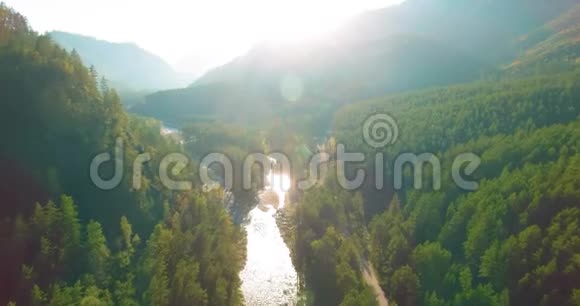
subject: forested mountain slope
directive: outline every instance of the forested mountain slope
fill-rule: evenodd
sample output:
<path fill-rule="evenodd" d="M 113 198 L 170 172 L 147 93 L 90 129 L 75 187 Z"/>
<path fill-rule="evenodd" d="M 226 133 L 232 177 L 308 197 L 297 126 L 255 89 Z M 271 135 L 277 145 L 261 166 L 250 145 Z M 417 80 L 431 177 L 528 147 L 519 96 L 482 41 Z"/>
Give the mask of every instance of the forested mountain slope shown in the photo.
<path fill-rule="evenodd" d="M 339 44 L 320 44 L 302 49 L 273 44 L 262 45 L 250 51 L 247 55 L 209 73 L 188 88 L 157 93 L 147 97 L 145 104 L 135 106 L 131 111 L 169 121 L 183 123 L 183 117 L 206 113 L 208 103 L 213 109 L 208 113 L 218 118 L 231 117 L 229 105 L 245 105 L 253 109 L 249 113 L 243 108 L 236 109 L 236 115 L 242 114 L 242 124 L 269 117 L 252 111 L 260 110 L 267 114 L 280 114 L 281 110 L 309 107 L 316 103 L 328 103 L 335 105 L 394 92 L 439 85 L 444 85 L 476 79 L 488 68 L 482 63 L 459 51 L 426 38 L 412 35 L 399 35 L 379 40 L 349 45 Z"/>
<path fill-rule="evenodd" d="M 336 194 L 336 183 L 328 182 L 320 189 L 307 194 L 297 209 L 296 253 L 299 262 L 305 261 L 307 281 L 330 284 L 333 273 L 344 273 L 339 260 L 335 266 L 325 261 L 325 254 L 341 254 L 346 243 L 369 241 L 359 247 L 358 257 L 368 256 L 377 269 L 382 287 L 391 301 L 400 305 L 578 305 L 580 268 L 576 262 L 580 253 L 579 227 L 580 175 L 580 109 L 578 103 L 580 96 L 580 73 L 573 73 L 519 80 L 463 85 L 393 96 L 345 106 L 336 114 L 333 132 L 339 143 L 346 144 L 349 152 L 377 152 L 363 141 L 361 128 L 366 118 L 375 113 L 387 113 L 396 119 L 400 133 L 398 141 L 394 146 L 379 150 L 387 155 L 385 175 L 387 189 L 378 191 L 374 187 L 374 179 L 360 190 L 363 196 L 364 217 L 368 223 L 368 237 L 352 223 L 361 220 L 361 210 L 353 210 L 351 205 L 361 205 L 358 199 L 343 205 L 322 196 L 328 192 Z M 403 189 L 393 190 L 393 164 L 396 157 L 405 152 L 435 154 L 441 162 L 442 176 L 440 189 L 434 191 L 431 167 L 425 166 L 422 189 L 414 190 L 412 171 L 404 172 Z M 470 179 L 479 182 L 479 189 L 470 192 L 459 189 L 451 179 L 451 163 L 458 154 L 468 152 L 478 155 L 482 162 Z M 338 288 L 312 286 L 313 294 L 320 299 L 320 305 L 333 305 L 331 292 L 352 295 L 342 290 Z M 317 246 L 331 238 L 336 242 L 320 253 Z M 351 165 L 346 174 L 353 178 L 356 166 Z M 374 163 L 371 157 L 363 168 L 371 169 Z"/>
<path fill-rule="evenodd" d="M 94 66 L 99 73 L 108 80 L 109 85 L 116 88 L 123 98 L 123 104 L 130 105 L 140 102 L 143 96 L 154 91 L 175 88 L 180 88 L 192 82 L 194 76 L 178 73 L 166 62 L 158 56 L 147 51 L 132 43 L 114 43 L 82 35 L 64 32 L 55 31 L 47 34 L 58 44 L 69 51 L 75 50 L 86 66 Z"/>
<path fill-rule="evenodd" d="M 106 86 L 98 86 L 95 76 L 82 62 L 77 53 L 70 53 L 58 46 L 47 35 L 39 35 L 32 31 L 23 16 L 1 3 L 0 11 L 0 160 L 3 170 L 0 175 L 0 238 L 3 250 L 0 255 L 0 304 L 14 302 L 18 305 L 237 305 L 241 303 L 238 274 L 242 267 L 244 254 L 239 244 L 243 241 L 243 235 L 225 211 L 219 194 L 203 194 L 195 190 L 178 193 L 167 192 L 156 175 L 163 152 L 180 152 L 177 144 L 159 135 L 160 122 L 130 116 L 124 112 L 116 92 Z M 98 153 L 111 152 L 117 138 L 123 141 L 124 174 L 118 187 L 109 191 L 99 189 L 89 177 L 90 162 Z M 153 160 L 144 166 L 141 187 L 137 189 L 133 186 L 132 163 L 137 154 L 150 153 Z M 100 170 L 104 179 L 112 176 L 113 167 L 109 165 Z"/>
<path fill-rule="evenodd" d="M 516 39 L 556 18 L 578 4 L 576 0 L 559 0 L 555 1 L 535 0 L 471 0 L 467 1 L 455 0 L 412 0 L 403 2 L 401 5 L 370 12 L 346 24 L 342 30 L 349 40 L 357 40 L 378 39 L 398 33 L 414 33 L 435 39 L 441 42 L 459 49 L 482 60 L 486 60 L 494 63 L 507 59 L 518 53 L 517 47 L 514 43 Z"/>
<path fill-rule="evenodd" d="M 245 55 L 209 72 L 188 88 L 159 93 L 147 97 L 145 104 L 136 106 L 133 110 L 138 113 L 181 124 L 184 120 L 200 114 L 207 115 L 207 104 L 212 104 L 214 109 L 208 113 L 218 118 L 228 117 L 228 108 L 233 102 L 224 96 L 239 98 L 239 104 L 266 111 L 254 115 L 243 113 L 242 118 L 263 119 L 265 114 L 295 112 L 312 105 L 327 104 L 333 106 L 393 93 L 473 81 L 502 73 L 500 68 L 514 59 L 522 49 L 517 40 L 556 18 L 575 5 L 577 1 L 563 0 L 548 4 L 545 0 L 523 1 L 444 1 L 410 0 L 399 5 L 361 15 L 320 41 L 312 41 L 299 45 L 265 43 L 257 46 Z M 215 88 L 214 92 L 207 90 L 208 86 Z"/>
<path fill-rule="evenodd" d="M 99 78 L 100 71 L 85 67 L 80 53 L 64 50 L 47 35 L 37 35 L 21 15 L 0 3 L 0 226 L 0 239 L 4 251 L 0 253 L 0 305 L 243 305 L 239 275 L 246 254 L 244 234 L 225 210 L 222 191 L 203 192 L 197 177 L 199 165 L 191 163 L 178 178 L 193 182 L 194 189 L 171 193 L 158 176 L 162 157 L 168 153 L 189 153 L 195 160 L 215 151 L 227 154 L 238 168 L 249 152 L 284 152 L 297 164 L 308 162 L 310 151 L 326 151 L 332 158 L 320 183 L 310 190 L 293 191 L 286 216 L 292 232 L 284 234 L 292 250 L 293 263 L 301 279 L 301 304 L 321 306 L 375 305 L 375 296 L 362 276 L 362 267 L 372 264 L 390 304 L 402 306 L 580 305 L 580 71 L 577 64 L 578 0 L 470 0 L 410 0 L 399 6 L 363 15 L 340 30 L 335 42 L 315 43 L 303 48 L 266 44 L 212 72 L 188 88 L 155 93 L 133 111 L 163 119 L 169 124 L 182 125 L 183 144 L 160 135 L 161 122 L 125 113 L 117 92 Z M 123 141 L 123 174 L 117 188 L 105 192 L 91 181 L 89 167 L 96 154 L 112 151 L 116 141 Z M 432 153 L 441 164 L 440 188 L 434 187 L 436 169 L 428 164 L 423 168 L 423 188 L 415 188 L 413 168 L 404 168 L 401 188 L 394 188 L 394 160 L 403 153 Z M 363 124 L 372 114 L 390 114 L 400 131 L 396 143 L 382 148 L 370 147 L 363 136 Z M 351 179 L 359 168 L 370 171 L 366 184 L 354 191 L 344 190 L 338 179 L 336 144 L 345 144 L 348 152 L 365 153 L 366 162 L 348 164 L 344 173 Z M 480 165 L 466 177 L 478 184 L 470 191 L 455 185 L 451 172 L 454 159 L 464 152 L 478 156 Z M 384 189 L 374 188 L 375 153 L 384 153 Z M 252 207 L 257 185 L 239 196 L 242 215 Z M 152 159 L 143 164 L 143 176 L 133 175 L 133 160 L 146 152 Z M 101 168 L 102 178 L 114 176 L 112 162 Z M 239 191 L 242 173 L 235 174 L 233 193 Z M 294 172 L 308 174 L 305 167 Z"/>
<path fill-rule="evenodd" d="M 523 51 L 521 55 L 510 65 L 506 69 L 508 74 L 517 76 L 526 75 L 551 73 L 555 71 L 570 70 L 576 69 L 580 63 L 580 3 L 575 7 L 558 18 L 550 22 L 527 35 L 520 38 L 518 45 Z"/>

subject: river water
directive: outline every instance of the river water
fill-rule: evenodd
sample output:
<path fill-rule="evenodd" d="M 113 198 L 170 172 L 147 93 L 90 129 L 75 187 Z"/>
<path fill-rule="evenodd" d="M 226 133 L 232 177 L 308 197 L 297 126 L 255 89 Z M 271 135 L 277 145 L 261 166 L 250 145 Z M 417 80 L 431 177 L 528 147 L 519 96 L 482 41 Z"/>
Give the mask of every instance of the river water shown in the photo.
<path fill-rule="evenodd" d="M 257 207 L 250 211 L 248 221 L 244 227 L 247 233 L 247 259 L 245 267 L 239 274 L 242 281 L 242 290 L 246 306 L 274 306 L 285 305 L 289 306 L 296 305 L 298 293 L 298 276 L 291 260 L 290 251 L 283 239 L 275 217 L 277 210 L 284 208 L 286 196 L 291 184 L 290 177 L 282 173 L 276 173 L 270 172 L 268 176 L 269 184 L 260 195 L 260 201 Z M 163 125 L 161 131 L 161 135 L 179 137 L 181 131 Z"/>
<path fill-rule="evenodd" d="M 242 282 L 242 290 L 247 306 L 295 305 L 297 301 L 298 279 L 297 273 L 292 263 L 289 249 L 283 240 L 275 219 L 276 209 L 284 209 L 286 192 L 290 182 L 287 176 L 270 175 L 272 184 L 260 195 L 260 204 L 248 214 L 249 219 L 245 227 L 247 234 L 247 262 L 240 274 Z"/>

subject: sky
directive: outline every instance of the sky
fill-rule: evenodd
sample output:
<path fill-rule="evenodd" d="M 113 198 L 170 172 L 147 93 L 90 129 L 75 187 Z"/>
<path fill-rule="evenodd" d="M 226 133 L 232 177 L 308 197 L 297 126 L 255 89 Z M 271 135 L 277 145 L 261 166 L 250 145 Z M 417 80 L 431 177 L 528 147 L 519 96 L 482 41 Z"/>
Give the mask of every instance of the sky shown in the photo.
<path fill-rule="evenodd" d="M 113 42 L 133 42 L 145 49 L 162 57 L 178 71 L 198 74 L 211 67 L 222 64 L 245 52 L 257 43 L 264 41 L 296 42 L 331 30 L 350 18 L 365 11 L 384 7 L 401 2 L 402 0 L 205 0 L 166 0 L 162 1 L 142 0 L 104 0 L 94 1 L 72 0 L 3 0 L 7 4 L 27 17 L 32 27 L 39 32 L 58 30 L 86 35 Z"/>

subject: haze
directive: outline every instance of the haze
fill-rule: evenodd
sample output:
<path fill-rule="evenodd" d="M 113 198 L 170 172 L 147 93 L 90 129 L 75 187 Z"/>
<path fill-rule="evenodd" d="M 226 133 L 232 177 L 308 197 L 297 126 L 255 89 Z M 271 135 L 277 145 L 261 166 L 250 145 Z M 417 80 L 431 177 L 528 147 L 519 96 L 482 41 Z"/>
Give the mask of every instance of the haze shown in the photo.
<path fill-rule="evenodd" d="M 91 36 L 101 39 L 116 42 L 134 42 L 143 48 L 162 57 L 179 71 L 198 74 L 209 68 L 226 62 L 236 56 L 240 55 L 256 43 L 265 40 L 284 41 L 294 41 L 307 39 L 330 30 L 351 17 L 364 11 L 383 7 L 402 2 L 402 0 L 320 0 L 316 1 L 298 0 L 283 0 L 279 1 L 263 0 L 233 1 L 220 0 L 210 1 L 190 1 L 170 0 L 162 2 L 130 0 L 119 1 L 107 0 L 90 2 L 86 1 L 64 0 L 47 1 L 37 0 L 9 0 L 5 2 L 27 16 L 33 28 L 40 32 L 59 30 Z"/>

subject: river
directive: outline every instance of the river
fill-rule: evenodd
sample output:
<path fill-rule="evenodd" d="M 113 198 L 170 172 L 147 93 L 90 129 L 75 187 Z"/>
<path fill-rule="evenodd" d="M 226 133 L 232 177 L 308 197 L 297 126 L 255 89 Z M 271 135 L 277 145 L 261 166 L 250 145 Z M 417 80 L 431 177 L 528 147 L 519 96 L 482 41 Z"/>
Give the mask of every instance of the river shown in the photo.
<path fill-rule="evenodd" d="M 242 284 L 242 290 L 247 306 L 292 305 L 296 305 L 298 290 L 298 278 L 297 273 L 292 263 L 289 249 L 283 240 L 275 218 L 276 210 L 284 208 L 286 192 L 291 182 L 286 175 L 270 175 L 271 183 L 269 187 L 260 194 L 260 204 L 249 213 L 248 223 L 244 226 L 247 233 L 247 259 L 245 267 L 240 273 Z"/>
<path fill-rule="evenodd" d="M 277 210 L 285 208 L 286 196 L 291 184 L 290 176 L 282 173 L 275 173 L 271 171 L 268 176 L 269 185 L 259 195 L 260 203 L 248 214 L 248 220 L 244 225 L 247 235 L 247 255 L 245 267 L 240 273 L 242 284 L 241 288 L 247 306 L 271 306 L 286 305 L 291 306 L 297 304 L 298 288 L 298 276 L 291 259 L 290 251 L 283 239 L 275 217 Z M 181 132 L 176 129 L 162 125 L 161 134 L 170 137 L 181 137 Z"/>
<path fill-rule="evenodd" d="M 279 228 L 276 222 L 276 216 L 277 210 L 283 209 L 286 204 L 286 195 L 291 185 L 290 177 L 282 173 L 275 174 L 271 170 L 267 178 L 270 184 L 259 194 L 260 203 L 248 214 L 248 220 L 244 225 L 247 235 L 247 255 L 245 267 L 240 273 L 242 284 L 241 289 L 247 306 L 273 306 L 285 305 L 289 306 L 296 305 L 298 300 L 298 276 L 291 260 L 290 251 L 283 239 Z M 361 268 L 364 280 L 374 292 L 379 306 L 388 306 L 388 302 L 375 274 L 374 269 L 366 260 Z M 161 135 L 181 138 L 181 131 L 163 125 L 161 129 Z"/>

